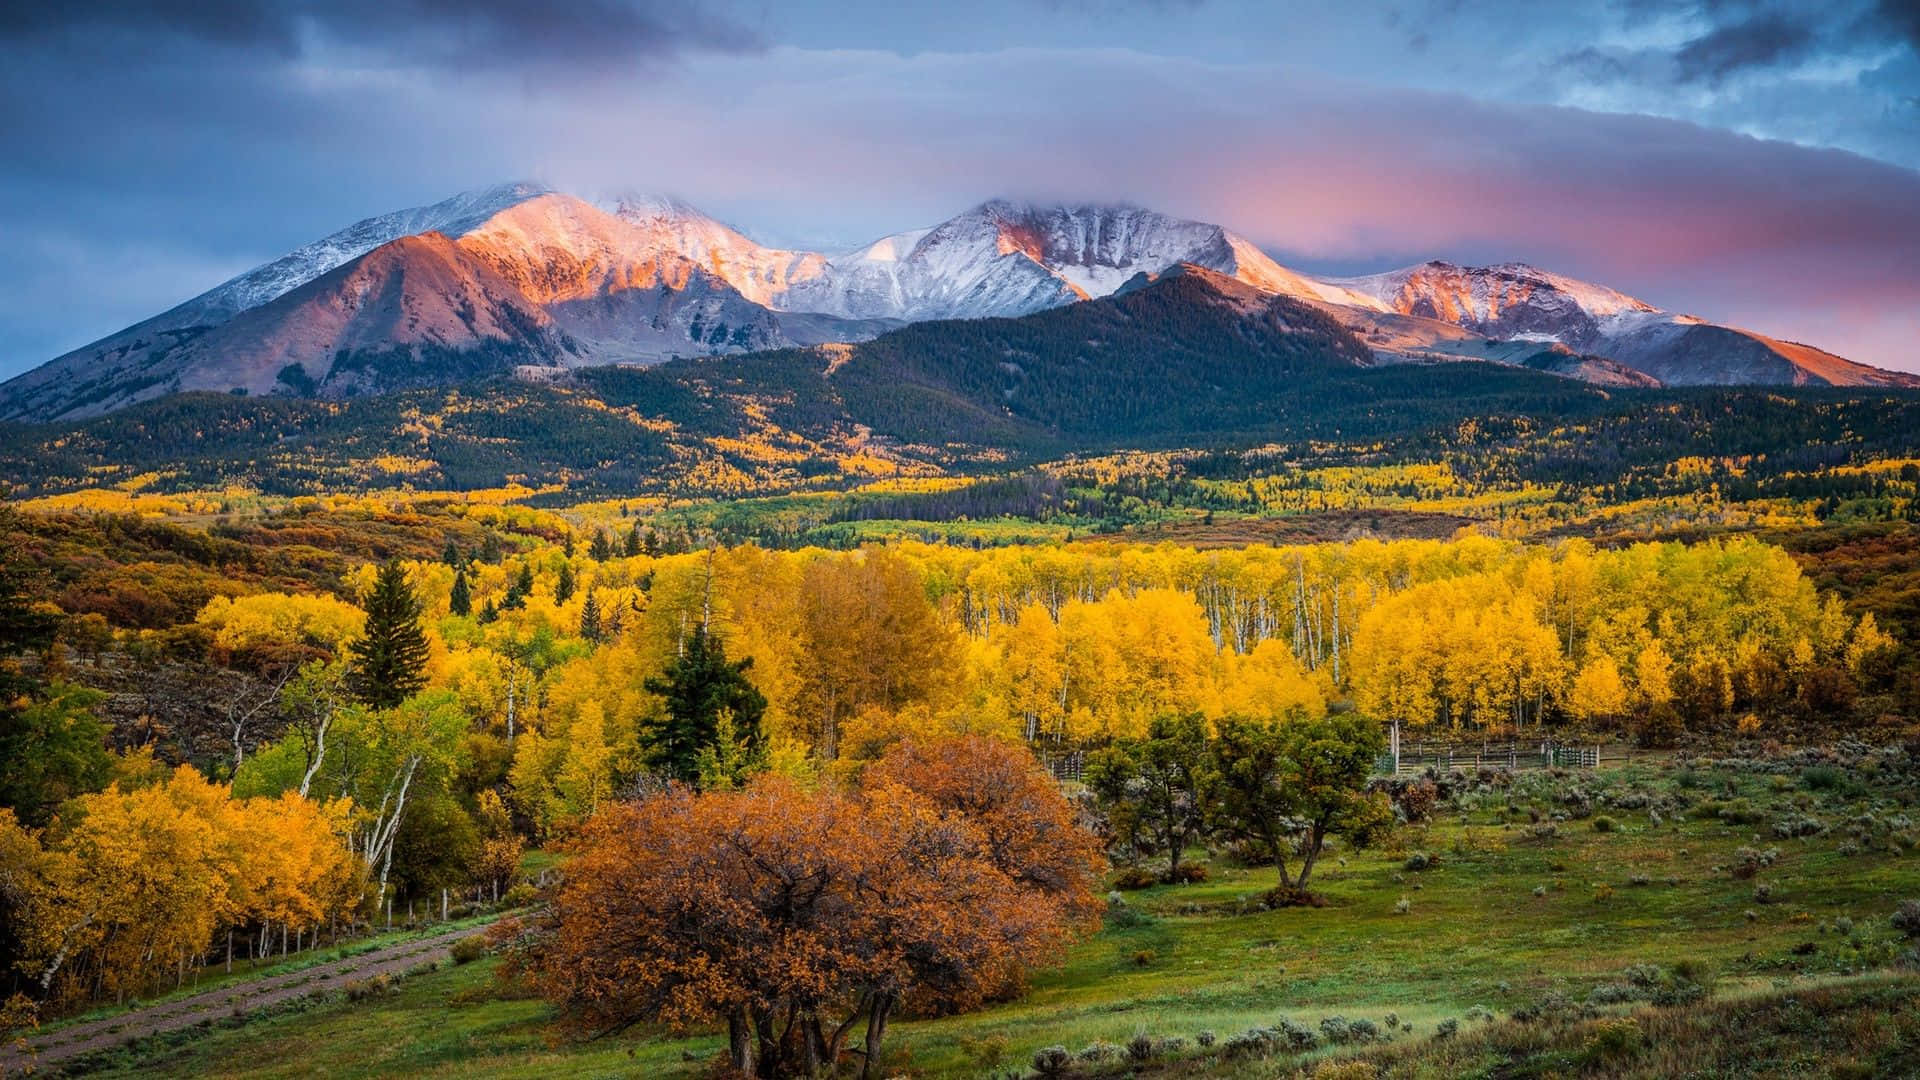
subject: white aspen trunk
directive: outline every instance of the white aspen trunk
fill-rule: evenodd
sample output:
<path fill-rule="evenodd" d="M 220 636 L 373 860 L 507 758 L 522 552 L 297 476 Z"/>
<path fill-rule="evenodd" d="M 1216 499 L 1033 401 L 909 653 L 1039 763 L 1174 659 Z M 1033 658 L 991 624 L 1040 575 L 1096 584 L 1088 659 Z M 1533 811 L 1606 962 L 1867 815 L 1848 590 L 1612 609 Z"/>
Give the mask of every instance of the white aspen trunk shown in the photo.
<path fill-rule="evenodd" d="M 302 798 L 308 797 L 311 785 L 324 760 L 326 747 L 326 735 L 332 719 L 332 710 L 328 709 L 316 728 L 315 749 L 313 758 L 303 776 L 298 792 Z"/>
<path fill-rule="evenodd" d="M 1340 608 L 1340 588 L 1337 581 L 1332 591 L 1333 646 L 1331 657 L 1333 683 L 1338 685 L 1341 679 L 1340 666 L 1340 657 L 1342 646 Z"/>
<path fill-rule="evenodd" d="M 386 899 L 394 843 L 403 815 L 411 783 L 421 759 L 417 754 L 409 757 L 389 787 L 390 792 L 397 782 L 397 796 L 392 798 L 392 813 L 387 813 L 389 798 L 384 795 L 380 811 L 375 820 L 364 856 L 370 870 L 377 863 L 379 867 L 378 897 Z"/>

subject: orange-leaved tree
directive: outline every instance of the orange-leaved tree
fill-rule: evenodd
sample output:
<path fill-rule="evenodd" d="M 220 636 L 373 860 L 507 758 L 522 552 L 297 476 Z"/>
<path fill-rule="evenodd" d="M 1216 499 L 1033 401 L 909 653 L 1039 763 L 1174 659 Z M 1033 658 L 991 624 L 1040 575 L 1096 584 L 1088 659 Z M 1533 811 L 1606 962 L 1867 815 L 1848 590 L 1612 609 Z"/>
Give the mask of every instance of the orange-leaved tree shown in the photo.
<path fill-rule="evenodd" d="M 1065 799 L 1025 750 L 980 739 L 897 748 L 856 791 L 806 790 L 779 776 L 762 777 L 743 791 L 695 793 L 679 787 L 641 802 L 611 805 L 589 821 L 548 910 L 515 936 L 508 973 L 526 978 L 580 1030 L 610 1031 L 645 1022 L 677 1027 L 726 1022 L 731 1066 L 739 1073 L 769 1077 L 809 1072 L 855 1052 L 867 1076 L 880 1067 L 888 1019 L 902 1008 L 931 1012 L 966 1009 L 1020 984 L 1025 971 L 1052 958 L 1090 919 L 1099 864 L 1096 842 L 1075 826 Z M 1002 799 L 984 791 L 998 777 L 1011 791 Z M 863 1021 L 865 1042 L 855 1050 L 847 1040 Z"/>

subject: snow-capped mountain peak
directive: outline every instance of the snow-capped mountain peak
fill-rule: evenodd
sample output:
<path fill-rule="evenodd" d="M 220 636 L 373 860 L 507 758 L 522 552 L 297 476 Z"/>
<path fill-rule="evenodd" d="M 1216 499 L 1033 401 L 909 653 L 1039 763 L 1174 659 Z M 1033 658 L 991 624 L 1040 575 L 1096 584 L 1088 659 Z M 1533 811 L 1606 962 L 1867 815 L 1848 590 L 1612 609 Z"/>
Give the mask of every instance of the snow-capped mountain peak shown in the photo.
<path fill-rule="evenodd" d="M 467 191 L 436 203 L 367 218 L 232 279 L 167 313 L 170 326 L 216 325 L 245 310 L 264 304 L 386 243 L 403 237 L 436 231 L 455 237 L 507 208 L 549 192 L 542 184 L 516 182 Z"/>
<path fill-rule="evenodd" d="M 1375 299 L 1390 311 L 1442 321 L 1493 337 L 1517 338 L 1523 335 L 1561 342 L 1575 348 L 1588 348 L 1609 330 L 1634 316 L 1659 314 L 1657 307 L 1612 289 L 1517 262 L 1475 267 L 1435 259 L 1409 268 L 1360 277 L 1324 279 L 1326 283 Z"/>

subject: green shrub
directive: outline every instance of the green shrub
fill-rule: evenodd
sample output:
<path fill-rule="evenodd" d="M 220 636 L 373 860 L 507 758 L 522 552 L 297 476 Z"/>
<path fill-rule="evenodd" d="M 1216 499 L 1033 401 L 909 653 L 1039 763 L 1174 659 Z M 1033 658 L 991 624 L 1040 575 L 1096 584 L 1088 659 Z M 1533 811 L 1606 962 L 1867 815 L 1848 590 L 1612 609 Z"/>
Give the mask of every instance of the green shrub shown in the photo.
<path fill-rule="evenodd" d="M 1591 1066 L 1615 1062 L 1635 1054 L 1644 1043 L 1644 1035 L 1637 1021 L 1630 1017 L 1598 1021 L 1584 1041 L 1582 1059 Z"/>
<path fill-rule="evenodd" d="M 1168 884 L 1194 884 L 1206 882 L 1209 876 L 1207 868 L 1204 864 L 1194 863 L 1184 863 L 1177 870 L 1163 876 L 1162 880 Z"/>
<path fill-rule="evenodd" d="M 1113 888 L 1121 890 L 1137 890 L 1147 888 L 1159 883 L 1160 878 L 1150 871 L 1140 866 L 1128 866 L 1122 868 L 1116 875 L 1113 882 Z"/>
<path fill-rule="evenodd" d="M 455 964 L 466 964 L 482 958 L 489 950 L 489 944 L 485 936 L 476 934 L 461 939 L 453 944 L 450 953 Z"/>
<path fill-rule="evenodd" d="M 995 1033 L 978 1036 L 963 1036 L 961 1040 L 962 1052 L 973 1066 L 982 1071 L 990 1072 L 1005 1062 L 1009 1046 L 1009 1038 L 1003 1034 Z"/>
<path fill-rule="evenodd" d="M 1615 820 L 1608 816 L 1603 815 L 1592 818 L 1591 826 L 1594 831 L 1600 833 L 1609 833 L 1614 831 L 1616 827 Z"/>
<path fill-rule="evenodd" d="M 1435 1032 L 1436 1038 L 1447 1039 L 1454 1037 L 1458 1032 L 1460 1024 L 1456 1018 L 1449 1018 L 1441 1021 L 1437 1024 Z"/>
<path fill-rule="evenodd" d="M 1123 903 L 1114 905 L 1110 903 L 1104 914 L 1104 923 L 1109 929 L 1128 930 L 1155 925 L 1159 920 L 1152 914 Z"/>
<path fill-rule="evenodd" d="M 393 989 L 394 981 L 388 974 L 380 973 L 363 979 L 348 981 L 342 989 L 348 1001 L 358 1002 L 381 996 Z"/>

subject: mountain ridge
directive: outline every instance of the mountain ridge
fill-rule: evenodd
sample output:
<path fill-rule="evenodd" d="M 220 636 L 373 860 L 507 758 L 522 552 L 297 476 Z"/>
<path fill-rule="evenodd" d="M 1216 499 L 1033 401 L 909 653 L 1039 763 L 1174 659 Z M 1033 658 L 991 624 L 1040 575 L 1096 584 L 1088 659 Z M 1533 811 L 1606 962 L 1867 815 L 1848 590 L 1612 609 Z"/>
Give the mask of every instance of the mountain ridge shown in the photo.
<path fill-rule="evenodd" d="M 92 415 L 165 393 L 194 389 L 280 394 L 376 392 L 389 386 L 360 368 L 332 377 L 334 359 L 384 355 L 376 369 L 407 385 L 432 378 L 434 361 L 470 374 L 478 367 L 634 363 L 871 338 L 906 323 L 1024 315 L 1115 293 L 1136 276 L 1198 266 L 1257 290 L 1318 306 L 1369 345 L 1376 363 L 1481 361 L 1522 365 L 1601 383 L 1920 386 L 1920 377 L 1872 368 L 1812 347 L 1669 312 L 1613 289 L 1522 263 L 1469 267 L 1438 260 L 1362 278 L 1318 278 L 1286 268 L 1232 230 L 1127 204 L 1046 204 L 992 198 L 929 228 L 894 233 L 844 253 L 770 248 L 671 196 L 629 194 L 594 202 L 524 181 L 470 191 L 430 205 L 371 217 L 255 268 L 175 307 L 0 384 L 0 417 L 46 419 Z M 360 280 L 406 281 L 406 258 L 427 260 L 400 291 L 414 317 L 410 324 L 338 317 L 340 298 L 317 305 L 282 302 L 288 295 L 356 262 L 376 263 Z M 306 377 L 281 381 L 268 358 L 301 365 Z M 433 233 L 456 250 L 432 244 L 394 244 Z M 467 348 L 489 352 L 481 361 L 452 356 Z M 490 268 L 485 282 L 464 264 L 467 259 Z M 436 280 L 448 292 L 434 299 L 422 294 Z"/>

